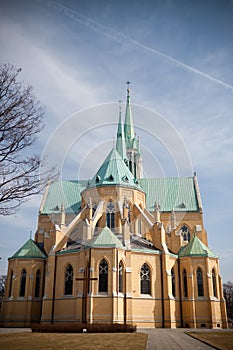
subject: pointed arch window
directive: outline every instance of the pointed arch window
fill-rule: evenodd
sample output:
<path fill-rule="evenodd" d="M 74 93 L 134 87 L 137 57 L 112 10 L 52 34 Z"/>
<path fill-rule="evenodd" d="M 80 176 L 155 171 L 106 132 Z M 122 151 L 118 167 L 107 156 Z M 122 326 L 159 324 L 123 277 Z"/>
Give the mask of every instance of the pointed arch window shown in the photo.
<path fill-rule="evenodd" d="M 11 271 L 9 284 L 9 288 L 8 297 L 10 298 L 12 294 L 12 290 L 13 276 L 13 271 Z"/>
<path fill-rule="evenodd" d="M 40 270 L 37 270 L 36 275 L 35 290 L 35 296 L 36 298 L 40 297 L 40 288 L 41 278 L 41 274 Z"/>
<path fill-rule="evenodd" d="M 201 270 L 200 266 L 197 270 L 197 286 L 198 296 L 200 297 L 204 296 L 203 278 L 202 268 Z"/>
<path fill-rule="evenodd" d="M 213 293 L 214 297 L 218 298 L 217 297 L 217 292 L 216 279 L 216 275 L 214 267 L 212 270 L 212 281 Z"/>
<path fill-rule="evenodd" d="M 99 265 L 99 292 L 103 292 L 107 293 L 108 291 L 108 265 L 105 259 L 102 259 Z"/>
<path fill-rule="evenodd" d="M 175 277 L 174 268 L 172 268 L 171 271 L 171 275 L 172 289 L 172 293 L 173 297 L 176 297 L 176 290 L 175 281 Z"/>
<path fill-rule="evenodd" d="M 181 228 L 181 235 L 183 236 L 183 240 L 186 241 L 190 242 L 190 232 L 189 228 L 185 225 L 184 224 Z"/>
<path fill-rule="evenodd" d="M 114 204 L 110 201 L 107 206 L 106 211 L 106 223 L 107 227 L 110 227 L 108 228 L 113 229 L 115 226 L 115 208 Z"/>
<path fill-rule="evenodd" d="M 188 292 L 187 277 L 187 273 L 185 268 L 183 271 L 183 289 L 184 297 L 188 297 Z"/>
<path fill-rule="evenodd" d="M 123 293 L 123 263 L 124 262 L 120 261 L 118 271 L 118 291 L 121 293 Z"/>
<path fill-rule="evenodd" d="M 141 294 L 151 294 L 151 283 L 150 270 L 147 264 L 145 263 L 144 263 L 141 268 L 140 273 L 140 286 Z"/>
<path fill-rule="evenodd" d="M 24 268 L 21 273 L 20 282 L 20 290 L 19 295 L 20 297 L 24 297 L 25 296 L 26 284 L 26 271 Z"/>
<path fill-rule="evenodd" d="M 65 282 L 64 295 L 72 295 L 73 293 L 73 269 L 72 265 L 69 264 L 66 269 L 65 274 Z"/>

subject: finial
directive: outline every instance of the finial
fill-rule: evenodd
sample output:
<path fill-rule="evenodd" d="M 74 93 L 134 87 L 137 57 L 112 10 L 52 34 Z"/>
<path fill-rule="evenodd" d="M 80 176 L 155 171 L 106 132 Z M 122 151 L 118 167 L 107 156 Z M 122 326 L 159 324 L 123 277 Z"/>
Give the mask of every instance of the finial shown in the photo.
<path fill-rule="evenodd" d="M 113 148 L 115 148 L 116 147 L 115 138 L 114 136 L 113 138 Z"/>
<path fill-rule="evenodd" d="M 158 211 L 160 210 L 160 207 L 158 202 L 155 202 L 155 210 Z"/>
<path fill-rule="evenodd" d="M 30 230 L 30 240 L 32 236 L 32 230 Z"/>
<path fill-rule="evenodd" d="M 126 82 L 126 83 L 128 87 L 127 86 L 127 91 L 129 94 L 130 90 L 129 85 L 132 83 L 129 81 Z"/>

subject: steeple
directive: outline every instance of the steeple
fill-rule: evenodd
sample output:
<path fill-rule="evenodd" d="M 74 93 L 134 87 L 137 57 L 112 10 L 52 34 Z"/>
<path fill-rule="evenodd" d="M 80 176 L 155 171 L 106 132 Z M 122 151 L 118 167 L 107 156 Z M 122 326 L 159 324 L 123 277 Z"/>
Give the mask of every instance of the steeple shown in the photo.
<path fill-rule="evenodd" d="M 134 131 L 133 121 L 130 100 L 130 91 L 129 86 L 130 82 L 128 80 L 127 83 L 127 94 L 126 109 L 125 118 L 124 131 L 126 148 L 126 152 L 128 161 L 128 165 L 131 172 L 135 178 L 142 178 L 143 174 L 142 165 L 142 156 L 141 158 L 139 139 L 136 135 Z"/>
<path fill-rule="evenodd" d="M 133 124 L 131 107 L 130 100 L 130 91 L 129 86 L 130 82 L 128 80 L 127 82 L 128 87 L 127 90 L 127 96 L 126 109 L 125 120 L 124 129 L 126 144 L 127 148 L 133 148 L 133 143 L 135 136 L 135 134 Z"/>
<path fill-rule="evenodd" d="M 117 152 L 119 153 L 126 164 L 128 164 L 128 162 L 126 150 L 125 137 L 122 123 L 121 118 L 121 105 L 119 104 L 119 114 L 118 129 L 117 133 L 116 148 Z M 121 101 L 118 102 L 120 103 Z"/>

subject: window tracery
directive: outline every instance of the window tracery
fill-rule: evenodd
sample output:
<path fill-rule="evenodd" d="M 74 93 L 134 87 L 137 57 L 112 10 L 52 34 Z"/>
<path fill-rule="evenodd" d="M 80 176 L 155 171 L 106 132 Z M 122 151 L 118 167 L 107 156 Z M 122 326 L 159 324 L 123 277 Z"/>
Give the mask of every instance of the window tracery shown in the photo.
<path fill-rule="evenodd" d="M 151 294 L 151 285 L 150 270 L 147 264 L 145 263 L 144 263 L 141 268 L 140 273 L 140 280 L 141 294 Z"/>
<path fill-rule="evenodd" d="M 73 267 L 69 264 L 66 269 L 65 274 L 65 282 L 64 295 L 72 295 L 73 293 Z"/>
<path fill-rule="evenodd" d="M 99 265 L 99 292 L 103 292 L 107 293 L 108 291 L 108 265 L 105 259 L 102 259 Z"/>

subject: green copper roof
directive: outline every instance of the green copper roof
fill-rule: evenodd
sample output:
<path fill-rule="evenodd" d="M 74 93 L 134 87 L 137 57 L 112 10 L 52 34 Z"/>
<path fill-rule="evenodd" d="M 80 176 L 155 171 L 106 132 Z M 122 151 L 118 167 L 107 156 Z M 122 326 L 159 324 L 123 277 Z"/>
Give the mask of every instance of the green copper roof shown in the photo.
<path fill-rule="evenodd" d="M 87 184 L 87 180 L 71 181 L 59 181 L 52 183 L 49 187 L 44 203 L 42 203 L 41 212 L 42 214 L 59 213 L 61 209 L 62 204 L 64 204 L 66 214 L 67 213 L 76 213 L 79 211 L 81 203 L 81 192 L 85 189 Z"/>
<path fill-rule="evenodd" d="M 123 127 L 121 120 L 121 112 L 120 110 L 119 116 L 118 129 L 117 134 L 116 149 L 124 161 L 126 160 L 126 161 L 128 160 L 127 157 L 126 149 L 125 138 Z"/>
<path fill-rule="evenodd" d="M 217 258 L 217 256 L 196 236 L 194 236 L 190 242 L 184 247 L 181 248 L 179 252 L 179 257 L 194 256 L 206 256 L 216 258 Z"/>
<path fill-rule="evenodd" d="M 106 185 L 120 185 L 130 187 L 136 187 L 135 179 L 129 169 L 125 164 L 123 160 L 120 155 L 115 148 L 113 148 L 95 175 L 92 179 L 90 183 L 90 187 Z"/>
<path fill-rule="evenodd" d="M 92 248 L 97 247 L 111 247 L 124 248 L 121 242 L 107 226 L 106 227 L 102 229 L 100 233 L 95 237 L 94 238 L 87 246 Z"/>
<path fill-rule="evenodd" d="M 174 208 L 174 211 L 199 211 L 193 177 L 188 177 L 186 178 L 166 178 L 138 179 L 139 183 L 146 194 L 146 208 L 150 211 L 154 211 L 154 206 L 156 201 L 158 203 L 162 212 L 170 211 Z"/>
<path fill-rule="evenodd" d="M 46 257 L 46 256 L 38 247 L 35 242 L 31 239 L 29 239 L 13 256 L 8 259 L 21 258 L 36 258 L 45 259 Z"/>
<path fill-rule="evenodd" d="M 159 203 L 161 212 L 174 210 L 177 211 L 191 211 L 195 212 L 199 211 L 193 177 L 189 177 L 187 178 L 165 178 L 137 179 L 141 188 L 146 194 L 146 208 L 150 211 L 154 211 L 155 202 Z M 61 208 L 62 203 L 64 203 L 66 213 L 75 213 L 79 212 L 81 203 L 81 192 L 86 188 L 87 180 L 77 181 L 70 181 L 59 181 L 50 185 L 49 189 L 41 208 L 41 213 L 44 214 L 59 213 Z M 92 180 L 90 184 L 94 186 L 101 185 L 109 185 L 117 183 L 124 186 L 135 186 L 133 175 L 125 165 L 117 151 L 113 149 L 100 169 L 101 173 L 99 178 L 100 182 L 96 185 L 96 176 L 98 172 Z M 129 182 L 125 182 L 122 178 L 125 174 L 127 175 Z M 109 177 L 112 173 L 113 181 L 109 181 Z"/>

